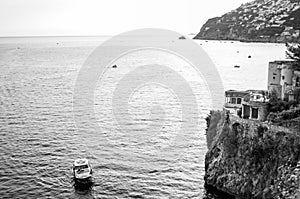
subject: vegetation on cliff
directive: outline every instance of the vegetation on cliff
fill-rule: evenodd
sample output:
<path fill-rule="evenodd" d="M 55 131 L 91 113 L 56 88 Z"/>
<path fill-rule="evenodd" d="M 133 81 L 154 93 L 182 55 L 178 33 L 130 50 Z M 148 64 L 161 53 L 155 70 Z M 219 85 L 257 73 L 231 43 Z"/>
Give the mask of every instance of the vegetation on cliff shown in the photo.
<path fill-rule="evenodd" d="M 299 193 L 300 179 L 300 135 L 294 132 L 284 128 L 277 128 L 269 124 L 246 120 L 234 117 L 225 112 L 212 112 L 210 117 L 208 117 L 207 140 L 209 150 L 206 155 L 205 164 L 206 173 L 205 178 L 206 183 L 218 189 L 236 196 L 239 198 L 250 198 L 275 199 L 284 198 L 286 199 L 300 197 Z"/>
<path fill-rule="evenodd" d="M 286 50 L 287 57 L 295 61 L 295 62 L 294 66 L 296 70 L 300 70 L 300 43 L 292 44 L 286 43 L 287 51 Z M 300 13 L 299 14 L 300 16 Z"/>
<path fill-rule="evenodd" d="M 252 41 L 277 42 L 300 41 L 300 0 L 256 0 L 249 3 L 243 4 L 238 8 L 220 17 L 216 17 L 208 20 L 203 26 L 200 31 L 195 37 L 195 39 L 207 39 L 230 40 Z"/>
<path fill-rule="evenodd" d="M 276 113 L 271 112 L 268 117 L 268 121 L 272 122 L 274 124 L 292 129 L 300 135 L 300 108 L 296 108 L 298 109 L 293 109 L 280 112 Z"/>

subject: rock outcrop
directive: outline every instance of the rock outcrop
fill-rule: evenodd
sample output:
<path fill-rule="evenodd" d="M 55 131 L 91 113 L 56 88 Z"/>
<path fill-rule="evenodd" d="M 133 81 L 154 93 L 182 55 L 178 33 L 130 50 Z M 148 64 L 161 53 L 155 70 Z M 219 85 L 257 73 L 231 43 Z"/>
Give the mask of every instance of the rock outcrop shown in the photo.
<path fill-rule="evenodd" d="M 277 42 L 300 41 L 300 0 L 256 0 L 249 3 L 243 4 L 238 8 L 220 17 L 216 17 L 208 20 L 203 26 L 200 31 L 195 37 L 195 39 L 204 39 L 227 40 L 253 41 L 266 42 Z"/>
<path fill-rule="evenodd" d="M 220 190 L 240 198 L 285 199 L 296 199 L 300 198 L 300 135 L 284 127 L 279 127 L 266 123 L 241 119 L 231 115 L 223 111 L 224 112 L 211 112 L 211 114 L 207 119 L 207 142 L 208 150 L 205 161 L 205 181 L 207 185 L 214 187 Z"/>

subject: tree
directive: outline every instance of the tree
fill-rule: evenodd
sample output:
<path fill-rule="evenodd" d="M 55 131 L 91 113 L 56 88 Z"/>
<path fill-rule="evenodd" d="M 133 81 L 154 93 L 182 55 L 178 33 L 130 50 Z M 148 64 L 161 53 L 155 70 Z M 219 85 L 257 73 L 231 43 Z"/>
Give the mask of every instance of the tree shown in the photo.
<path fill-rule="evenodd" d="M 286 54 L 288 58 L 294 60 L 295 62 L 294 67 L 296 70 L 300 70 L 300 43 L 295 44 L 291 44 L 287 43 L 286 44 L 287 49 Z"/>
<path fill-rule="evenodd" d="M 300 103 L 300 89 L 295 89 L 294 92 L 294 98 L 297 103 Z"/>
<path fill-rule="evenodd" d="M 273 88 L 269 94 L 269 97 L 270 101 L 269 99 L 270 104 L 275 104 L 279 101 L 279 97 L 277 91 L 274 89 Z"/>

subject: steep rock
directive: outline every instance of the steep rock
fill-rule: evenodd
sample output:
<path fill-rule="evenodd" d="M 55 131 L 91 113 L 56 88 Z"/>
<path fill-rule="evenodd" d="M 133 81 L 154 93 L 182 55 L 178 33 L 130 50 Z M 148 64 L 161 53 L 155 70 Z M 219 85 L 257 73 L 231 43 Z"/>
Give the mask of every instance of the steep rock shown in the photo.
<path fill-rule="evenodd" d="M 205 161 L 205 181 L 207 185 L 214 187 L 220 190 L 240 198 L 249 198 L 278 199 L 282 198 L 289 199 L 294 199 L 300 197 L 300 136 L 296 133 L 286 128 L 274 126 L 270 124 L 255 121 L 245 120 L 231 116 L 225 112 L 212 112 L 208 118 L 207 139 L 208 150 Z"/>

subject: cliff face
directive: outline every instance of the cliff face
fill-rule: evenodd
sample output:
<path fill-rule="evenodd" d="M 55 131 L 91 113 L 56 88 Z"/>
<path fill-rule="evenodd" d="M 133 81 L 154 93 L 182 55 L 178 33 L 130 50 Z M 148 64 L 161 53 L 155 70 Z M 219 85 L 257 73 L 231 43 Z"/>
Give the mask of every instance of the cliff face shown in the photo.
<path fill-rule="evenodd" d="M 207 184 L 227 193 L 237 196 L 237 198 L 283 198 L 287 199 L 292 198 L 300 198 L 300 136 L 293 132 L 283 127 L 278 127 L 253 121 L 245 120 L 230 116 L 223 112 L 212 112 L 210 116 L 207 120 L 208 124 L 207 135 L 207 142 L 209 150 L 206 155 L 205 164 L 205 180 Z"/>
<path fill-rule="evenodd" d="M 220 17 L 209 19 L 203 26 L 200 31 L 195 37 L 195 39 L 206 39 L 231 40 L 250 41 L 275 42 L 300 41 L 300 0 L 256 0 L 249 3 L 245 4 L 234 10 Z"/>

